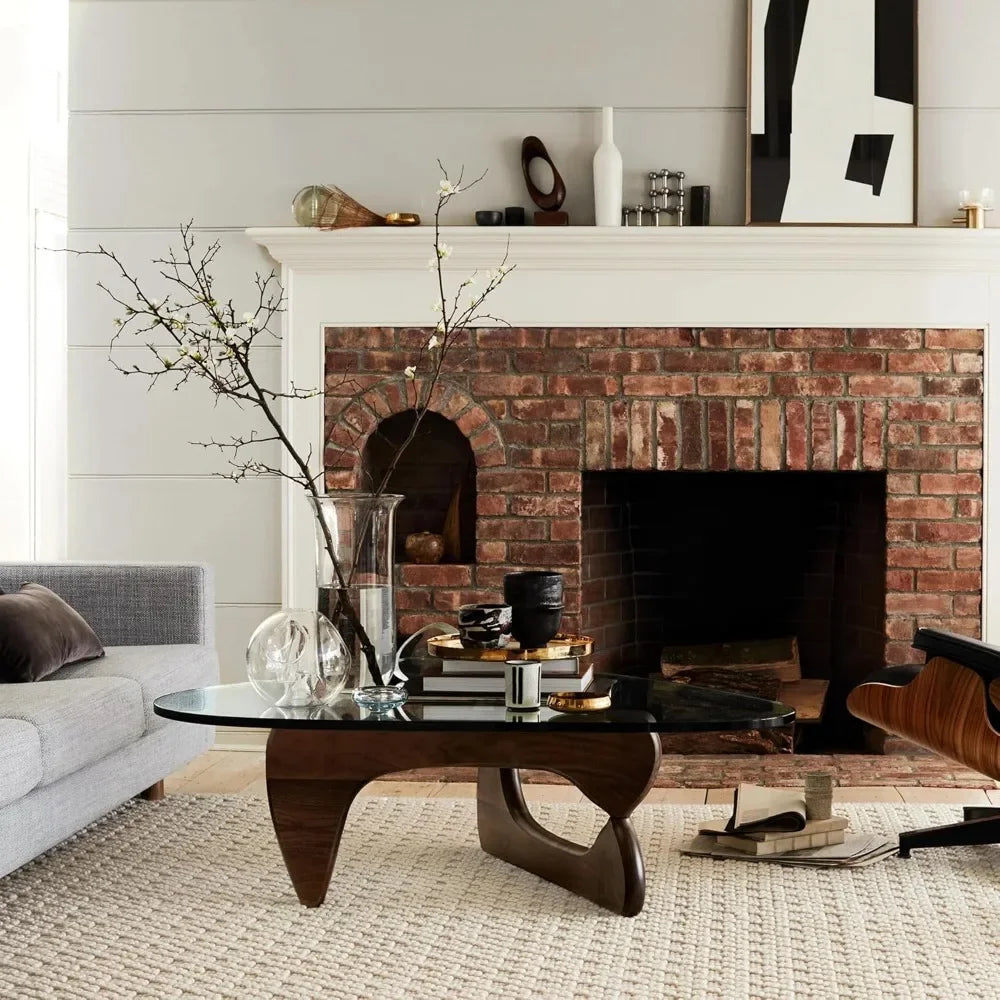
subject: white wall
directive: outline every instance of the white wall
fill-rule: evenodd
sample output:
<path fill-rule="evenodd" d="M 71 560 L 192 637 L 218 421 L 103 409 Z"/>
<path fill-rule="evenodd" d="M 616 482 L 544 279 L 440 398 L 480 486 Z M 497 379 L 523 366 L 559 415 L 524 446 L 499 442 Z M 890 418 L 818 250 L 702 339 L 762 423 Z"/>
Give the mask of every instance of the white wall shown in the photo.
<path fill-rule="evenodd" d="M 38 0 L 30 4 L 0 3 L 0 232 L 0 294 L 4 303 L 4 323 L 0 335 L 0 457 L 4 488 L 0 489 L 0 559 L 58 558 L 65 555 L 66 489 L 66 389 L 65 256 L 51 251 L 65 246 L 66 230 L 67 113 L 66 108 L 67 0 Z"/>
<path fill-rule="evenodd" d="M 450 0 L 283 0 L 78 0 L 71 4 L 70 219 L 74 246 L 104 242 L 146 273 L 179 221 L 193 218 L 205 237 L 223 239 L 220 285 L 238 295 L 265 257 L 241 232 L 244 227 L 291 224 L 289 200 L 305 183 L 333 181 L 373 209 L 431 212 L 438 175 L 435 159 L 488 176 L 473 195 L 458 201 L 449 222 L 466 222 L 474 207 L 531 206 L 520 175 L 520 140 L 533 132 L 545 141 L 568 186 L 566 207 L 575 223 L 592 222 L 590 168 L 601 103 L 617 106 L 615 137 L 626 162 L 626 201 L 644 201 L 642 175 L 653 166 L 686 170 L 689 183 L 711 184 L 714 223 L 739 224 L 744 211 L 745 0 L 508 0 L 503 4 Z M 114 313 L 92 286 L 102 270 L 89 258 L 74 263 L 70 274 L 70 549 L 73 557 L 205 558 L 217 566 L 221 652 L 227 679 L 242 676 L 241 649 L 253 625 L 278 602 L 278 490 L 274 482 L 234 485 L 212 478 L 213 457 L 184 443 L 241 423 L 190 393 L 145 392 L 109 368 L 105 356 Z M 922 225 L 946 225 L 960 188 L 1000 187 L 1000 84 L 991 41 L 1000 33 L 998 0 L 920 0 L 919 218 Z M 277 352 L 262 360 L 276 372 Z"/>

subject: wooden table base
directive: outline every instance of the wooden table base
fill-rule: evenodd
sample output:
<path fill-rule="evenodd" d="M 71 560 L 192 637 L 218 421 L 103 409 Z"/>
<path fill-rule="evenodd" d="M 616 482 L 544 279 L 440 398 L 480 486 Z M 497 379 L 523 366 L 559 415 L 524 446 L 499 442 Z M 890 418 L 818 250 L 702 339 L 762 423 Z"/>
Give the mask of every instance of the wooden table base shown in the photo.
<path fill-rule="evenodd" d="M 347 814 L 356 795 L 370 780 L 396 771 L 435 766 L 479 766 L 477 801 L 480 844 L 486 852 L 566 888 L 624 916 L 634 916 L 642 909 L 645 887 L 642 855 L 629 817 L 653 783 L 660 761 L 660 740 L 656 733 L 528 732 L 499 733 L 348 731 L 273 729 L 268 740 L 266 760 L 267 789 L 272 820 L 285 864 L 301 904 L 318 907 L 326 896 Z M 517 768 L 545 770 L 565 776 L 610 817 L 591 848 L 580 846 L 550 833 L 532 818 L 523 799 Z"/>

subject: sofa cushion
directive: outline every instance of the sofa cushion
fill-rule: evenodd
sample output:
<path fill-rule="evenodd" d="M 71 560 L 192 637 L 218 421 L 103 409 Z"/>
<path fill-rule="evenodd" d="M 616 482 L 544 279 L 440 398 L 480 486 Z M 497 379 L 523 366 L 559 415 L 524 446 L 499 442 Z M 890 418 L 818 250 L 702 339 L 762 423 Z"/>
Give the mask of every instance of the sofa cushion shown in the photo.
<path fill-rule="evenodd" d="M 136 682 L 122 678 L 105 677 L 45 681 L 40 684 L 5 684 L 0 691 L 0 711 L 4 717 L 31 723 L 38 731 L 43 769 L 39 785 L 47 785 L 94 762 L 140 738 L 145 732 L 142 690 Z"/>
<path fill-rule="evenodd" d="M 202 645 L 188 644 L 128 646 L 107 647 L 105 657 L 99 660 L 67 666 L 48 679 L 55 684 L 63 679 L 109 677 L 127 678 L 140 686 L 142 693 L 146 732 L 151 732 L 170 724 L 170 720 L 153 714 L 153 701 L 160 696 L 182 690 L 218 683 L 218 660 L 214 649 Z"/>
<path fill-rule="evenodd" d="M 54 592 L 39 584 L 25 583 L 17 593 L 0 594 L 0 683 L 37 681 L 56 671 L 65 664 L 102 656 L 103 649 L 99 639 L 81 615 Z"/>
<path fill-rule="evenodd" d="M 22 797 L 38 785 L 42 777 L 42 757 L 38 730 L 31 723 L 13 719 L 0 718 L 0 808 Z"/>

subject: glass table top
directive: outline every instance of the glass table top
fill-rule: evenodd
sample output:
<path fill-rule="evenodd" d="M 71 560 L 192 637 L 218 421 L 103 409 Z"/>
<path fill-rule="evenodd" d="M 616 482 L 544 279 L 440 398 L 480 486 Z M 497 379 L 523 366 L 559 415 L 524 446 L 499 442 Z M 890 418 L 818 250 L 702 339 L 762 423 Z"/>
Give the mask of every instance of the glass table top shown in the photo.
<path fill-rule="evenodd" d="M 738 693 L 683 684 L 654 675 L 647 677 L 601 674 L 596 676 L 589 692 L 608 692 L 612 707 L 604 711 L 563 713 L 544 707 L 536 711 L 510 711 L 505 708 L 502 696 L 463 697 L 442 695 L 423 696 L 418 679 L 410 683 L 411 697 L 404 705 L 381 713 L 356 705 L 349 690 L 330 706 L 299 708 L 276 708 L 261 698 L 249 683 L 212 686 L 165 695 L 154 701 L 154 713 L 170 719 L 200 724 L 261 728 L 400 729 L 455 731 L 505 731 L 513 727 L 551 730 L 571 728 L 581 731 L 672 733 L 770 729 L 792 724 L 795 710 L 783 704 Z"/>

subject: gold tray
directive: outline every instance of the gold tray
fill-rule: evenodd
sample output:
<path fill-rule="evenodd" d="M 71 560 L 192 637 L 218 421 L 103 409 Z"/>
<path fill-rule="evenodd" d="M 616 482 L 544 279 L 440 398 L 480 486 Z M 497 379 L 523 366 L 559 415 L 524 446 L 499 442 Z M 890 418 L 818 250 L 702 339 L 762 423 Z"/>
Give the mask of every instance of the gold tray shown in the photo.
<path fill-rule="evenodd" d="M 534 649 L 522 650 L 517 642 L 512 641 L 504 647 L 493 649 L 479 649 L 463 647 L 458 636 L 440 636 L 427 639 L 427 648 L 430 655 L 444 659 L 495 662 L 503 662 L 514 657 L 531 660 L 542 661 L 587 656 L 593 652 L 593 639 L 588 636 L 558 634 L 544 647 Z"/>

